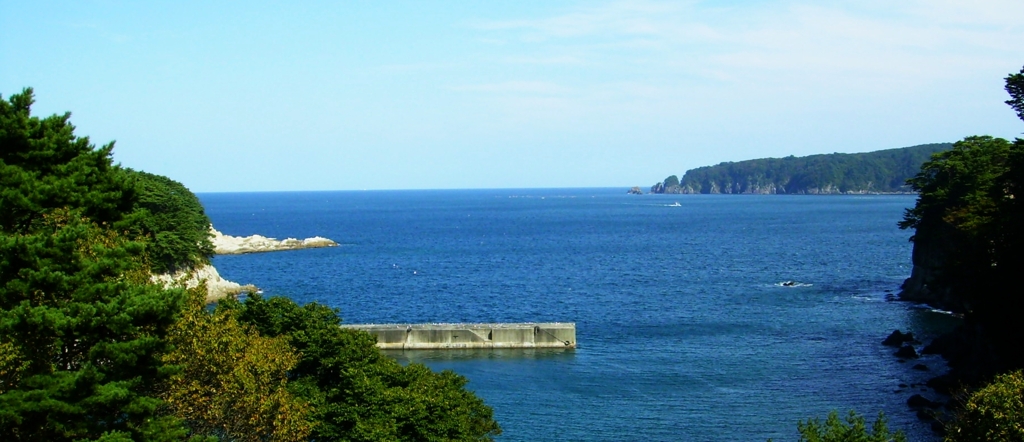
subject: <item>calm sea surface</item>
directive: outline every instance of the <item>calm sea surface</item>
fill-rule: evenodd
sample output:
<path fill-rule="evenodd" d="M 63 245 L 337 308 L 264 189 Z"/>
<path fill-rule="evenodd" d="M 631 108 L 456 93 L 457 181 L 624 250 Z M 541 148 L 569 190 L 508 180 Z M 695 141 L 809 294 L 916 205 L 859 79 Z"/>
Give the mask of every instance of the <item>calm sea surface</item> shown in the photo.
<path fill-rule="evenodd" d="M 431 351 L 390 353 L 397 359 L 455 371 L 469 378 L 468 386 L 493 407 L 504 432 L 501 441 L 562 441 L 797 440 L 796 421 L 854 409 L 870 418 L 884 410 L 892 427 L 905 429 L 912 440 L 935 440 L 904 403 L 918 388 L 900 390 L 899 384 L 921 383 L 931 375 L 897 361 L 880 342 L 894 328 L 931 336 L 951 326 L 951 317 L 885 298 L 910 274 L 910 234 L 895 227 L 904 209 L 914 204 L 912 196 L 753 196 L 625 195 L 625 189 L 589 189 L 399 191 L 199 194 L 216 228 L 229 235 L 259 234 L 276 238 L 324 236 L 342 243 L 341 247 L 213 258 L 224 278 L 261 287 L 267 294 L 338 307 L 346 323 L 425 322 L 576 322 L 577 350 L 533 351 Z M 942 361 L 927 358 L 919 361 L 939 371 Z M 797 288 L 779 285 L 790 280 L 806 284 Z"/>

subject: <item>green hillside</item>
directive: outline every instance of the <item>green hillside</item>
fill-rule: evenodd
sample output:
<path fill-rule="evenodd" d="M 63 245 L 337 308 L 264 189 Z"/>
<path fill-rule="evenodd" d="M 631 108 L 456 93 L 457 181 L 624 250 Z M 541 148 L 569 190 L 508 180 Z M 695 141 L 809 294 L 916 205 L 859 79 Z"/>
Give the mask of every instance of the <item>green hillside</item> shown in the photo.
<path fill-rule="evenodd" d="M 801 157 L 769 158 L 723 163 L 713 166 L 706 166 L 687 171 L 681 179 L 673 175 L 651 187 L 651 193 L 726 194 L 803 194 L 891 193 L 912 192 L 904 182 L 915 175 L 932 154 L 950 149 L 953 145 L 949 143 L 936 143 L 909 147 L 854 154 L 833 153 Z"/>

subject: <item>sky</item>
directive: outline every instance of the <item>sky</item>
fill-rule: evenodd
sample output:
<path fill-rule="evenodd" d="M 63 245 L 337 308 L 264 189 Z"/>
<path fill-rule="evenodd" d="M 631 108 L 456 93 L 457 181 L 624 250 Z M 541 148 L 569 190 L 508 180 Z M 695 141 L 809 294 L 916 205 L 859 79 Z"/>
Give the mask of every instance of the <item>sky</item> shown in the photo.
<path fill-rule="evenodd" d="M 34 115 L 70 114 L 77 133 L 99 146 L 115 140 L 114 160 L 123 166 L 169 176 L 197 192 L 470 188 L 645 187 L 695 167 L 745 159 L 839 152 L 861 152 L 962 139 L 968 135 L 1021 136 L 1024 125 L 1007 105 L 1003 78 L 1024 68 L 1024 0 L 788 1 L 388 1 L 275 2 L 265 1 L 0 1 L 0 94 L 4 99 L 31 86 L 35 94 Z"/>

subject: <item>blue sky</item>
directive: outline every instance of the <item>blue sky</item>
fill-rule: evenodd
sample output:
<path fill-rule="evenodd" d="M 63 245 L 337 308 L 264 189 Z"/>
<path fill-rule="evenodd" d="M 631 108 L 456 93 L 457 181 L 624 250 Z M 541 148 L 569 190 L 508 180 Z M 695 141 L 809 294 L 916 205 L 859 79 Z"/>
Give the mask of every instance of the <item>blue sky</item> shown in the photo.
<path fill-rule="evenodd" d="M 116 140 L 114 159 L 125 166 L 170 176 L 198 192 L 223 191 L 646 186 L 694 167 L 760 157 L 866 151 L 953 140 L 976 134 L 1016 138 L 1024 127 L 1004 101 L 1003 77 L 1024 67 L 1024 1 L 889 1 L 371 2 L 228 2 L 0 1 L 0 92 L 5 98 L 27 86 L 35 88 L 37 116 L 70 111 L 79 135 L 88 135 L 97 145 Z"/>

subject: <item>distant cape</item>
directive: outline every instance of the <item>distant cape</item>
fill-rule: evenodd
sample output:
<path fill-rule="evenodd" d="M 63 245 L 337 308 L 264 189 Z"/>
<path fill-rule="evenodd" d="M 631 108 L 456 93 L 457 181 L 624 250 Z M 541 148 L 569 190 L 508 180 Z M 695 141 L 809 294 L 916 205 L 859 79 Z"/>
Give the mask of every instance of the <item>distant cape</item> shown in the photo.
<path fill-rule="evenodd" d="M 932 154 L 953 148 L 951 143 L 934 143 L 901 148 L 854 154 L 833 153 L 800 157 L 768 158 L 725 163 L 688 170 L 681 180 L 674 175 L 651 187 L 651 193 L 685 194 L 886 194 L 913 193 L 904 182 L 918 173 L 923 163 L 929 160 Z"/>

